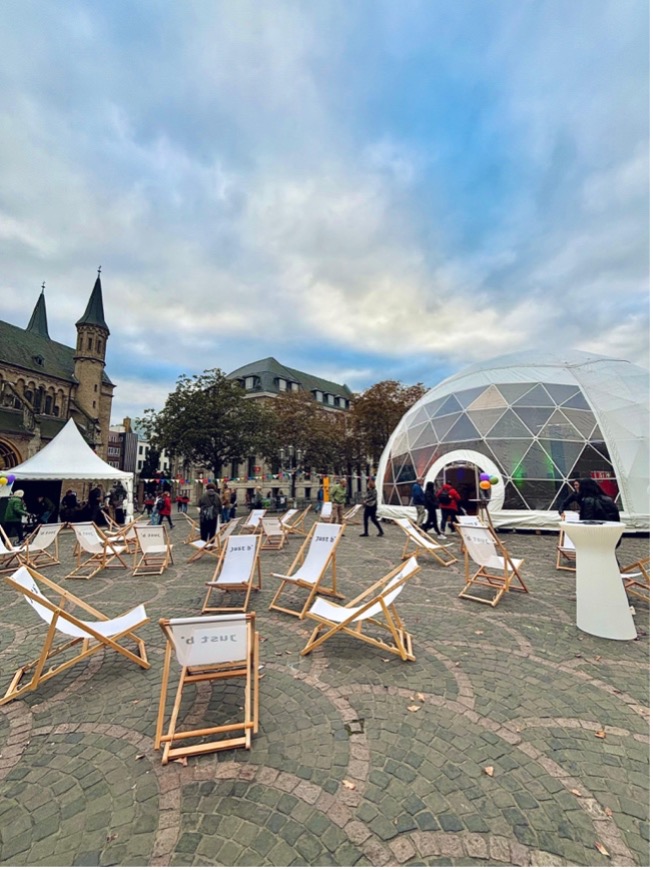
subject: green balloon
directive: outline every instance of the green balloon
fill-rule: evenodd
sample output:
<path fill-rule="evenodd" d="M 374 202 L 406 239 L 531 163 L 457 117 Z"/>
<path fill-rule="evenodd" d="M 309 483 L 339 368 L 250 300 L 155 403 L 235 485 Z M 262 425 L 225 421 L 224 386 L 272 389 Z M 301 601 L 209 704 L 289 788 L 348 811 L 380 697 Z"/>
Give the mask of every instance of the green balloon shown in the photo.
<path fill-rule="evenodd" d="M 499 483 L 499 478 L 496 476 L 492 476 L 490 479 L 490 483 L 493 485 L 495 485 Z"/>

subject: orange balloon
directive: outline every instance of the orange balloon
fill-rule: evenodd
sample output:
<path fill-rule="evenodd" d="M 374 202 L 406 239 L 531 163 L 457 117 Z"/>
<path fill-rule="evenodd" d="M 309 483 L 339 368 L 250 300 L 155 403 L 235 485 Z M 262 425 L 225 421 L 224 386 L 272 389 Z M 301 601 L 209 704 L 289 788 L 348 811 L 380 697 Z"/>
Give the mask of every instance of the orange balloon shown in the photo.
<path fill-rule="evenodd" d="M 491 483 L 486 480 L 482 480 L 484 481 L 480 481 L 479 485 L 481 489 L 486 490 L 490 489 L 491 487 Z"/>

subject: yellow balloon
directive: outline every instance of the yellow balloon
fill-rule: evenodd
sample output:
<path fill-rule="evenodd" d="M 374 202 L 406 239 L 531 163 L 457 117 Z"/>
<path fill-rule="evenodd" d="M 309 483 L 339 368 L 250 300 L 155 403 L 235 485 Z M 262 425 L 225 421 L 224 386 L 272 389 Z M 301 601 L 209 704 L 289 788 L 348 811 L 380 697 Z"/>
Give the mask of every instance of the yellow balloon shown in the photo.
<path fill-rule="evenodd" d="M 0 477 L 0 485 L 4 486 L 5 485 L 8 483 L 7 478 L 3 476 L 4 477 Z"/>

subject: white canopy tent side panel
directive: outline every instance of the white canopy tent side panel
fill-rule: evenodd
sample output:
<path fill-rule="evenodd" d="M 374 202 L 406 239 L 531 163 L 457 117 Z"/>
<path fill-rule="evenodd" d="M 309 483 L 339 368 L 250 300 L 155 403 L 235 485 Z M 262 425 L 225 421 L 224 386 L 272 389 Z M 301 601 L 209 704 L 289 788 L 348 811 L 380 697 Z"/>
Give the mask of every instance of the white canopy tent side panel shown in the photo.
<path fill-rule="evenodd" d="M 133 519 L 133 473 L 114 468 L 97 456 L 84 439 L 72 417 L 52 441 L 23 463 L 9 470 L 17 479 L 30 480 L 121 481 L 126 484 L 127 494 L 127 520 Z"/>

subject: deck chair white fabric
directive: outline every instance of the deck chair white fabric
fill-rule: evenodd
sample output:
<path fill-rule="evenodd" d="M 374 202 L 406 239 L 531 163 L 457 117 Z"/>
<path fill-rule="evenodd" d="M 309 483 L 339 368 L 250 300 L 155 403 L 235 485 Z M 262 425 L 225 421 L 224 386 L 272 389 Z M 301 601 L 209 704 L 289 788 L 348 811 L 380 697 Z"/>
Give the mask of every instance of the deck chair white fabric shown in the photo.
<path fill-rule="evenodd" d="M 13 546 L 3 529 L 0 525 L 0 573 L 7 573 L 16 569 L 21 563 L 19 556 L 21 550 L 21 546 Z"/>
<path fill-rule="evenodd" d="M 261 521 L 261 530 L 262 542 L 261 549 L 266 550 L 278 550 L 282 549 L 286 541 L 287 534 L 279 518 L 263 517 Z"/>
<path fill-rule="evenodd" d="M 311 505 L 309 503 L 301 513 L 296 509 L 289 510 L 280 520 L 282 526 L 288 535 L 292 535 L 296 534 L 305 537 L 308 533 L 305 527 L 305 521 L 311 509 Z"/>
<path fill-rule="evenodd" d="M 342 595 L 337 592 L 336 565 L 336 554 L 337 546 L 344 531 L 344 525 L 328 523 L 316 522 L 311 533 L 303 543 L 287 574 L 272 573 L 272 577 L 282 580 L 268 608 L 303 618 L 310 607 L 316 594 L 320 593 L 342 599 Z M 300 610 L 293 609 L 276 604 L 288 585 L 301 589 L 308 590 L 308 597 Z M 330 564 L 331 568 L 331 588 L 320 585 Z"/>
<path fill-rule="evenodd" d="M 129 567 L 122 557 L 126 550 L 125 544 L 115 544 L 93 523 L 74 523 L 72 527 L 76 536 L 77 544 L 76 566 L 73 571 L 66 575 L 66 579 L 78 578 L 85 579 L 90 579 L 103 569 L 109 567 Z M 120 565 L 113 565 L 116 560 Z"/>
<path fill-rule="evenodd" d="M 556 569 L 568 571 L 576 571 L 576 549 L 573 542 L 564 529 L 560 528 L 559 537 L 556 552 Z M 564 521 L 571 523 L 579 522 L 580 518 L 578 512 L 572 511 L 565 511 L 564 516 Z"/>
<path fill-rule="evenodd" d="M 42 524 L 31 534 L 20 548 L 20 561 L 34 568 L 60 564 L 58 546 L 58 537 L 63 527 L 62 523 L 57 524 Z"/>
<path fill-rule="evenodd" d="M 161 620 L 159 624 L 166 638 L 166 645 L 155 740 L 157 751 L 163 743 L 162 763 L 187 756 L 240 748 L 250 749 L 252 736 L 258 732 L 259 699 L 259 636 L 255 629 L 255 614 L 233 614 L 227 615 Z M 176 730 L 185 686 L 205 682 L 244 679 L 244 701 L 239 705 L 232 704 L 235 720 L 226 724 L 183 730 Z M 181 668 L 181 672 L 168 726 L 164 733 L 170 667 L 173 651 Z M 204 737 L 223 735 L 221 739 L 203 743 Z M 219 708 L 224 709 L 231 700 L 225 692 L 225 701 Z"/>
<path fill-rule="evenodd" d="M 189 546 L 193 548 L 194 551 L 187 561 L 190 562 L 197 561 L 205 555 L 219 559 L 224 544 L 233 533 L 240 522 L 240 518 L 235 518 L 223 525 L 218 522 L 215 535 L 210 538 L 206 542 L 201 539 L 188 541 Z"/>
<path fill-rule="evenodd" d="M 150 667 L 143 641 L 133 633 L 149 620 L 142 604 L 115 618 L 111 619 L 33 569 L 22 565 L 15 573 L 4 580 L 22 595 L 48 627 L 41 652 L 38 658 L 19 668 L 16 672 L 0 704 L 5 704 L 37 688 L 41 684 L 93 654 L 103 649 L 112 649 L 145 669 Z M 45 669 L 50 660 L 79 646 L 81 650 L 71 658 Z M 137 655 L 118 642 L 123 639 L 134 641 L 138 650 Z M 57 631 L 64 635 L 69 640 L 53 648 Z M 78 608 L 94 618 L 94 622 L 69 611 L 73 608 Z M 40 587 L 55 594 L 56 604 L 49 600 Z M 20 685 L 26 675 L 31 675 L 27 683 Z"/>
<path fill-rule="evenodd" d="M 323 522 L 330 522 L 333 512 L 333 506 L 332 502 L 328 501 L 323 501 L 321 509 L 319 519 Z"/>
<path fill-rule="evenodd" d="M 262 541 L 261 535 L 239 535 L 230 537 L 225 544 L 211 581 L 205 584 L 208 588 L 202 609 L 202 613 L 236 612 L 247 611 L 252 590 L 259 591 L 262 587 L 260 560 L 259 553 Z M 246 593 L 242 606 L 211 605 L 210 600 L 215 592 Z M 258 580 L 255 586 L 255 576 Z"/>
<path fill-rule="evenodd" d="M 455 563 L 457 559 L 450 551 L 450 544 L 441 544 L 435 541 L 411 520 L 407 518 L 394 518 L 394 522 L 402 529 L 406 536 L 406 540 L 402 556 L 404 560 L 411 556 L 430 555 L 441 565 L 446 567 Z"/>
<path fill-rule="evenodd" d="M 260 521 L 267 514 L 267 509 L 253 509 L 245 520 L 241 528 L 241 533 L 258 533 L 260 530 Z"/>
<path fill-rule="evenodd" d="M 163 526 L 153 526 L 149 525 L 143 526 L 136 526 L 135 531 L 138 543 L 138 548 L 134 556 L 134 565 L 133 576 L 139 576 L 157 574 L 162 574 L 170 564 L 173 564 L 172 549 L 166 530 Z"/>
<path fill-rule="evenodd" d="M 362 505 L 360 504 L 356 504 L 349 509 L 343 516 L 343 522 L 349 525 L 360 524 L 361 521 L 359 515 Z"/>
<path fill-rule="evenodd" d="M 396 610 L 395 602 L 408 580 L 421 570 L 414 556 L 390 572 L 346 605 L 340 605 L 320 597 L 316 598 L 306 616 L 318 623 L 301 654 L 307 655 L 331 637 L 341 632 L 383 650 L 397 655 L 404 661 L 415 661 L 412 646 L 412 640 Z M 367 633 L 368 627 L 381 628 L 390 633 L 390 639 L 384 641 Z"/>
<path fill-rule="evenodd" d="M 634 595 L 644 601 L 650 604 L 650 557 L 645 557 L 620 569 L 622 579 L 627 593 Z"/>
<path fill-rule="evenodd" d="M 519 572 L 524 559 L 514 559 L 509 553 L 505 546 L 497 537 L 493 529 L 487 526 L 470 526 L 458 525 L 457 530 L 463 541 L 465 556 L 465 585 L 458 597 L 496 606 L 507 591 L 529 592 Z M 475 585 L 490 588 L 494 593 L 491 599 L 476 595 L 470 594 L 469 589 Z M 516 588 L 510 585 L 515 581 L 519 584 Z M 473 571 L 472 562 L 477 566 L 477 570 Z"/>

